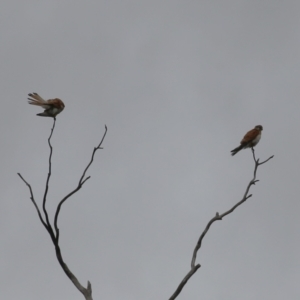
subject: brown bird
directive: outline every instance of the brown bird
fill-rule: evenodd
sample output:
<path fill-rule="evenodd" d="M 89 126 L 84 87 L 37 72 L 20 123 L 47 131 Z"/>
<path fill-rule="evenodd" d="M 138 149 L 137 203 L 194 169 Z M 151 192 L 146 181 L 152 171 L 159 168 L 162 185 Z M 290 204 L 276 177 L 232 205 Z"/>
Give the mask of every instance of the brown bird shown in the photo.
<path fill-rule="evenodd" d="M 252 148 L 257 145 L 261 137 L 261 133 L 263 129 L 264 128 L 260 125 L 256 125 L 255 128 L 246 133 L 246 134 L 240 143 L 241 145 L 237 147 L 231 151 L 232 156 L 234 155 L 241 150 L 247 148 Z"/>
<path fill-rule="evenodd" d="M 28 98 L 28 103 L 33 105 L 40 106 L 45 109 L 44 112 L 37 114 L 39 116 L 51 117 L 56 118 L 56 117 L 65 107 L 63 101 L 58 98 L 53 99 L 45 100 L 36 93 L 30 93 L 27 95 L 31 98 Z"/>

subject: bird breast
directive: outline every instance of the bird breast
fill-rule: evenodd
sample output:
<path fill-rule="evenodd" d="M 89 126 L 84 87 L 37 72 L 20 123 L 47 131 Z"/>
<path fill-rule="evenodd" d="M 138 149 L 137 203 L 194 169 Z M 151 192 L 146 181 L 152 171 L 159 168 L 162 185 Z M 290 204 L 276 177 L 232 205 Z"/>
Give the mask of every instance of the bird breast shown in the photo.
<path fill-rule="evenodd" d="M 260 133 L 255 137 L 257 138 L 254 138 L 251 144 L 252 144 L 252 147 L 257 145 L 257 144 L 261 138 L 261 133 Z"/>

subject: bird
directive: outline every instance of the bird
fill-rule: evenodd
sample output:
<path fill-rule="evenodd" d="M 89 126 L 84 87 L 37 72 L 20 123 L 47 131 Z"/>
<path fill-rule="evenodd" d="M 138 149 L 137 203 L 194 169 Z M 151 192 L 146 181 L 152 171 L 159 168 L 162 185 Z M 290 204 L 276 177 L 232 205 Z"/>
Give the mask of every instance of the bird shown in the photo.
<path fill-rule="evenodd" d="M 36 93 L 30 93 L 27 95 L 31 98 L 28 98 L 28 103 L 32 105 L 40 106 L 45 109 L 44 112 L 37 114 L 39 116 L 49 117 L 53 117 L 55 119 L 58 114 L 64 110 L 65 106 L 62 100 L 58 98 L 53 99 L 45 100 L 40 96 Z"/>
<path fill-rule="evenodd" d="M 239 146 L 232 150 L 231 149 L 231 154 L 232 156 L 239 152 L 241 150 L 247 148 L 252 148 L 257 145 L 261 138 L 261 133 L 263 129 L 263 126 L 259 125 L 256 125 L 253 129 L 247 132 L 241 141 Z"/>

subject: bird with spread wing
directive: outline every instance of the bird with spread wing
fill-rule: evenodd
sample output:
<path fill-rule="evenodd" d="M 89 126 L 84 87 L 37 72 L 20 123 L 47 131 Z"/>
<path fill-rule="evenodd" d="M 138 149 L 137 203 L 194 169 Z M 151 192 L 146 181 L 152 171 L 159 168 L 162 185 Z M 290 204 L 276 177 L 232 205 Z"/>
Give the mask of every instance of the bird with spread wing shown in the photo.
<path fill-rule="evenodd" d="M 39 116 L 51 117 L 56 118 L 57 115 L 64 110 L 65 106 L 63 102 L 63 101 L 58 98 L 53 99 L 45 100 L 40 96 L 36 93 L 29 93 L 28 96 L 29 96 L 28 101 L 29 104 L 39 106 L 45 109 L 44 112 L 37 114 Z"/>

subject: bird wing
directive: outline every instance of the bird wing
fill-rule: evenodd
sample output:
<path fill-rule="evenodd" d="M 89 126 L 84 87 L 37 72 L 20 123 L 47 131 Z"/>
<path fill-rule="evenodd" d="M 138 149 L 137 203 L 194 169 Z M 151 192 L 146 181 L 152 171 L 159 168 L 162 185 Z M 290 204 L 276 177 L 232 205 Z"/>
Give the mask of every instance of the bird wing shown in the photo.
<path fill-rule="evenodd" d="M 259 132 L 258 130 L 254 128 L 255 129 L 253 129 L 246 133 L 246 134 L 243 139 L 242 138 L 241 144 L 247 144 L 254 140 L 257 136 L 258 136 Z"/>
<path fill-rule="evenodd" d="M 64 108 L 65 106 L 63 102 L 63 101 L 58 98 L 54 98 L 56 99 L 51 99 L 47 100 L 47 104 L 50 106 L 60 109 Z"/>

